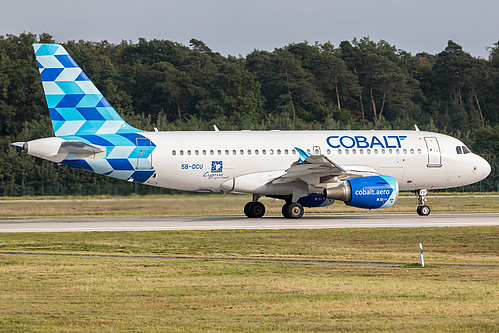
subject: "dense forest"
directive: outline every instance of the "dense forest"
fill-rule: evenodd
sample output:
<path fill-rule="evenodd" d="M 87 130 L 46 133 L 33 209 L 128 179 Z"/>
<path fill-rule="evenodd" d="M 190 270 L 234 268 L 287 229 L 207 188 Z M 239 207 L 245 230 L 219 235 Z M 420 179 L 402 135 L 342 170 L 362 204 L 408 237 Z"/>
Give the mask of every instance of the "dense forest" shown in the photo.
<path fill-rule="evenodd" d="M 342 42 L 337 47 L 329 43 L 322 44 L 296 43 L 270 51 L 256 50 L 244 57 L 222 56 L 201 41 L 192 39 L 189 46 L 166 40 L 139 40 L 137 44 L 127 40 L 117 45 L 106 42 L 70 41 L 63 45 L 115 108 L 132 126 L 148 130 L 212 130 L 214 124 L 221 130 L 320 129 L 413 129 L 415 124 L 421 129 L 448 134 L 463 140 L 470 148 L 487 159 L 492 164 L 492 174 L 479 185 L 481 190 L 496 191 L 499 186 L 499 42 L 489 47 L 489 59 L 476 59 L 451 40 L 439 54 L 420 53 L 412 55 L 382 40 L 376 42 L 367 37 Z M 32 47 L 35 42 L 55 42 L 49 34 L 24 34 L 0 36 L 0 194 L 26 194 L 25 184 L 79 184 L 81 193 L 81 184 L 115 185 L 120 181 L 64 167 L 21 153 L 9 143 L 54 136 Z M 41 193 L 32 186 L 31 193 Z"/>

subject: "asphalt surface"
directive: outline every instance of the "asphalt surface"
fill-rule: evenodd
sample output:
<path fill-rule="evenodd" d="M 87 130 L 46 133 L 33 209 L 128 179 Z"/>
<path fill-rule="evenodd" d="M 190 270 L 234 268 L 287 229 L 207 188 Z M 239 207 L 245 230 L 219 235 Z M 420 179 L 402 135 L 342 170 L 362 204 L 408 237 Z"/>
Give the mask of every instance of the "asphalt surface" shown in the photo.
<path fill-rule="evenodd" d="M 166 230 L 235 230 L 242 229 L 246 230 L 257 229 L 311 229 L 334 228 L 366 228 L 389 227 L 447 227 L 470 226 L 499 226 L 499 213 L 492 213 L 488 214 L 435 214 L 425 217 L 421 217 L 415 214 L 399 215 L 390 214 L 319 216 L 306 216 L 297 220 L 291 220 L 280 217 L 265 217 L 257 219 L 250 219 L 242 216 L 232 217 L 178 217 L 156 218 L 106 218 L 64 219 L 30 219 L 0 220 L 0 232 L 4 233 L 27 232 L 82 232 L 105 231 L 143 231 Z"/>

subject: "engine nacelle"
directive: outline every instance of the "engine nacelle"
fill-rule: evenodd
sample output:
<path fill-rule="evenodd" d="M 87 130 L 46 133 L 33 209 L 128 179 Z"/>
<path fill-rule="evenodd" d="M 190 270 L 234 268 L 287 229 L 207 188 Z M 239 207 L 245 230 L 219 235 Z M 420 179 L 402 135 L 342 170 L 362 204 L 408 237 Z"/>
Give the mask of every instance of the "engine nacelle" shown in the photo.
<path fill-rule="evenodd" d="M 342 183 L 336 187 L 332 188 L 328 188 L 324 190 L 324 196 L 329 199 L 342 200 L 346 204 L 354 207 L 370 209 L 383 208 L 387 208 L 393 206 L 397 199 L 399 191 L 399 187 L 397 182 L 393 176 L 381 175 L 379 176 L 357 177 L 344 179 Z"/>
<path fill-rule="evenodd" d="M 301 197 L 298 201 L 303 207 L 325 207 L 330 205 L 333 204 L 334 200 L 332 199 L 325 198 L 323 194 L 319 194 L 311 193 L 305 197 Z"/>

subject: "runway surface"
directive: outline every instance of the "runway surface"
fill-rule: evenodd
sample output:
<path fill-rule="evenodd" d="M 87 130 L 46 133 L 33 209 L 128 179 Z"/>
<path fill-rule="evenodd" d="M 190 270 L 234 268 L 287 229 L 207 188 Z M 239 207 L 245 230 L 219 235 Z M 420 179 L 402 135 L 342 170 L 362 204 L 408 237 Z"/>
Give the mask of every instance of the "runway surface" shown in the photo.
<path fill-rule="evenodd" d="M 425 217 L 421 217 L 415 214 L 407 215 L 355 215 L 321 216 L 306 216 L 297 220 L 291 220 L 280 217 L 266 217 L 258 219 L 251 219 L 244 217 L 179 217 L 157 218 L 97 218 L 75 219 L 34 219 L 0 220 L 0 232 L 4 233 L 27 232 L 81 232 L 104 231 L 144 231 L 167 230 L 234 230 L 243 229 L 247 230 L 256 229 L 262 230 L 267 229 L 311 229 L 334 228 L 365 228 L 388 227 L 446 227 L 469 226 L 499 226 L 499 213 L 491 213 L 489 214 L 436 214 Z"/>

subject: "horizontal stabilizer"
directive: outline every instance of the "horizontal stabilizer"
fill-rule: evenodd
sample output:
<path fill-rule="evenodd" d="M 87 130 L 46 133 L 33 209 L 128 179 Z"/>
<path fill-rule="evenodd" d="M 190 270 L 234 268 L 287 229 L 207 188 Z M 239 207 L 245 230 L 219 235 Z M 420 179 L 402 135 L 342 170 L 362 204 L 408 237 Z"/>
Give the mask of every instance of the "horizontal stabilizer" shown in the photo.
<path fill-rule="evenodd" d="M 12 145 L 23 148 L 23 151 L 31 155 L 59 162 L 65 158 L 70 154 L 78 158 L 88 160 L 95 160 L 107 157 L 106 156 L 106 147 L 93 144 L 88 144 L 81 141 L 67 141 L 61 138 L 52 137 L 23 142 L 12 143 Z"/>
<path fill-rule="evenodd" d="M 66 152 L 81 158 L 89 160 L 94 160 L 102 158 L 105 158 L 106 154 L 106 148 L 101 146 L 88 144 L 80 141 L 68 141 L 61 143 L 59 153 L 64 153 Z"/>

